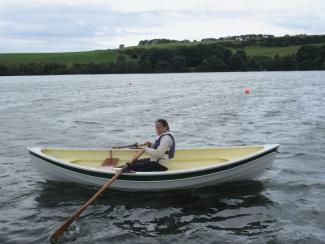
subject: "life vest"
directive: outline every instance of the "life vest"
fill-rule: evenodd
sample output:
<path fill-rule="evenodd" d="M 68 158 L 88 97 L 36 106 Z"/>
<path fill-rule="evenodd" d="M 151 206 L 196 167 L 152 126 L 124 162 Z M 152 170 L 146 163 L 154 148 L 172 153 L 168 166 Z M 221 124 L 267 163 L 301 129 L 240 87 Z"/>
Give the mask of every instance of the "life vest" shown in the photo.
<path fill-rule="evenodd" d="M 167 132 L 163 134 L 158 137 L 154 144 L 154 147 L 152 148 L 157 149 L 159 147 L 160 143 L 161 140 L 163 136 L 170 136 L 170 137 L 172 140 L 172 144 L 168 152 L 167 150 L 165 153 L 166 155 L 167 153 L 170 159 L 174 157 L 175 153 L 175 149 L 176 145 L 174 137 L 171 132 Z"/>

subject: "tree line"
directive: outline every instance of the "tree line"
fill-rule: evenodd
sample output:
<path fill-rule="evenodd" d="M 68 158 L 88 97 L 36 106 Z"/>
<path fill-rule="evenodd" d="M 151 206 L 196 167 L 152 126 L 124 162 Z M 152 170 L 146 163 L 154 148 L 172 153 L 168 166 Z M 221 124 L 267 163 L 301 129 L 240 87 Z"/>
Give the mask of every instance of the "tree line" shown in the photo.
<path fill-rule="evenodd" d="M 296 45 L 305 45 L 310 44 L 325 43 L 325 35 L 307 35 L 303 34 L 290 36 L 291 35 L 280 36 L 282 37 L 277 37 L 273 35 L 261 34 L 251 34 L 247 35 L 231 36 L 226 37 L 214 38 L 205 38 L 201 40 L 202 43 L 207 42 L 217 42 L 221 45 L 225 47 L 234 48 L 243 48 L 249 46 L 279 47 L 282 47 Z M 183 41 L 166 39 L 140 40 L 138 46 L 151 45 L 169 43 L 188 43 L 192 41 L 186 40 L 181 40 Z M 194 43 L 198 42 L 195 39 L 193 42 Z"/>
<path fill-rule="evenodd" d="M 236 71 L 278 71 L 301 70 L 325 70 L 325 45 L 319 46 L 303 45 L 295 55 L 283 56 L 275 55 L 274 57 L 260 56 L 248 56 L 244 50 L 240 50 L 234 51 L 219 44 L 215 43 L 213 44 L 201 44 L 190 46 L 181 46 L 173 48 L 136 48 L 120 50 L 118 58 L 115 62 L 93 63 L 76 63 L 69 66 L 63 63 L 36 63 L 5 65 L 5 64 L 0 65 L 0 75 L 46 75 L 69 74 L 101 74 L 124 73 L 153 73 L 176 72 L 213 72 Z"/>

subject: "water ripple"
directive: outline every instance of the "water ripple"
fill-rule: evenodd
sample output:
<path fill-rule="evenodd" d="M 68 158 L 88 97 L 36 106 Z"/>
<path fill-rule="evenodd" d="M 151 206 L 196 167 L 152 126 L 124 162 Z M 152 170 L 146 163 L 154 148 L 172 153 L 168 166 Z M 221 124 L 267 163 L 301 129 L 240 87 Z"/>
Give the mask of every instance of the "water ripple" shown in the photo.
<path fill-rule="evenodd" d="M 324 187 L 325 183 L 324 123 L 325 113 L 324 72 L 267 72 L 223 73 L 111 75 L 0 77 L 1 86 L 0 97 L 0 195 L 0 243 L 47 243 L 52 232 L 84 203 L 99 188 L 48 181 L 33 168 L 24 147 L 30 146 L 103 148 L 109 145 L 122 145 L 155 138 L 153 123 L 156 118 L 163 117 L 167 118 L 176 137 L 178 147 L 196 147 L 281 143 L 280 153 L 271 170 L 267 171 L 260 180 L 191 190 L 162 193 L 126 193 L 107 191 L 72 224 L 62 238 L 61 243 L 216 243 L 277 243 L 325 243 L 323 203 L 325 199 Z M 248 86 L 252 92 L 248 95 L 242 91 Z"/>

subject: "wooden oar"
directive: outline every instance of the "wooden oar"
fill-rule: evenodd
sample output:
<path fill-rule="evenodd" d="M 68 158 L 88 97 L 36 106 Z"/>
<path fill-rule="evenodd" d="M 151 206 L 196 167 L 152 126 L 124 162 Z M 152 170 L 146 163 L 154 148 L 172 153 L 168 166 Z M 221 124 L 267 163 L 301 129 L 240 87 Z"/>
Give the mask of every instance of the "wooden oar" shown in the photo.
<path fill-rule="evenodd" d="M 148 145 L 147 143 L 142 144 L 134 143 L 134 144 L 123 146 L 113 146 L 110 148 L 115 149 L 131 148 L 136 148 Z"/>
<path fill-rule="evenodd" d="M 52 235 L 50 239 L 52 243 L 53 243 L 57 242 L 58 238 L 64 233 L 65 229 L 69 227 L 89 205 L 95 201 L 101 193 L 103 193 L 107 188 L 111 186 L 114 181 L 122 174 L 124 170 L 128 165 L 126 163 L 113 177 L 102 186 L 100 190 L 93 195 L 82 207 L 61 225 Z M 144 149 L 142 149 L 137 152 L 136 153 L 130 162 L 131 165 L 134 161 L 135 161 L 144 153 Z"/>

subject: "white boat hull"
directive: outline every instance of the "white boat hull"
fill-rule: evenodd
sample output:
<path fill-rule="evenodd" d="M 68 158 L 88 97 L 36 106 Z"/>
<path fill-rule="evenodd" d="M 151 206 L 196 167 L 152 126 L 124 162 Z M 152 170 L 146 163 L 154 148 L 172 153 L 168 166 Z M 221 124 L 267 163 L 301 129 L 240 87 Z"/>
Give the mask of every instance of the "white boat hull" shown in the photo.
<path fill-rule="evenodd" d="M 267 169 L 271 166 L 276 156 L 276 150 L 279 145 L 267 145 L 264 152 L 258 155 L 254 155 L 249 158 L 240 160 L 216 167 L 210 167 L 206 169 L 202 169 L 189 171 L 153 172 L 147 172 L 125 173 L 117 180 L 112 184 L 111 188 L 116 190 L 125 191 L 168 191 L 173 190 L 195 188 L 220 184 L 222 183 L 253 179 L 257 178 Z M 101 186 L 106 182 L 114 175 L 114 171 L 107 169 L 82 168 L 73 169 L 69 166 L 60 164 L 60 162 L 50 163 L 48 159 L 37 155 L 37 150 L 33 149 L 29 149 L 33 156 L 33 162 L 37 168 L 42 174 L 46 175 L 48 179 L 55 181 L 66 182 L 74 182 L 87 185 L 92 185 Z"/>

